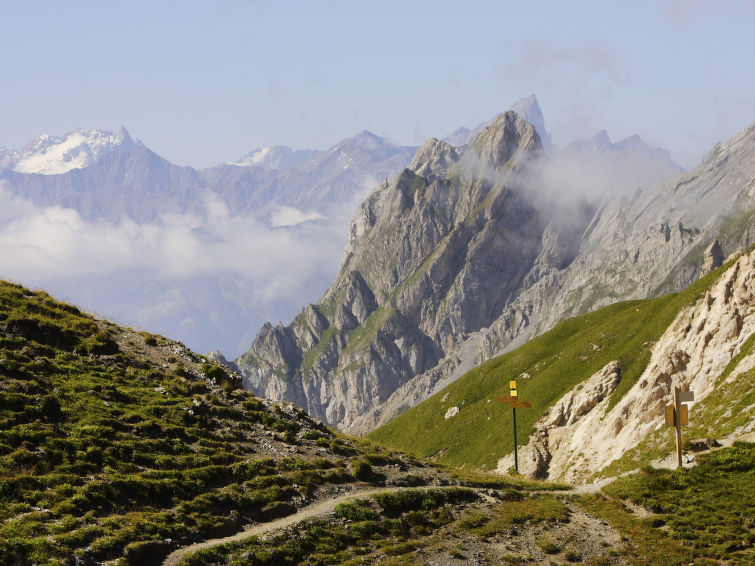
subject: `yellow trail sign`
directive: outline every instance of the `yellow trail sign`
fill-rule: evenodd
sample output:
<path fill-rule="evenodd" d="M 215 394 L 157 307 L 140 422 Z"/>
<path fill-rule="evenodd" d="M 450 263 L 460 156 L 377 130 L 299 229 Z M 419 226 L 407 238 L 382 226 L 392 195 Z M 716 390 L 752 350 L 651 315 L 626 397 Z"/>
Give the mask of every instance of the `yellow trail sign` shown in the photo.
<path fill-rule="evenodd" d="M 667 427 L 671 427 L 675 426 L 674 419 L 674 405 L 669 405 L 665 407 L 665 424 Z"/>

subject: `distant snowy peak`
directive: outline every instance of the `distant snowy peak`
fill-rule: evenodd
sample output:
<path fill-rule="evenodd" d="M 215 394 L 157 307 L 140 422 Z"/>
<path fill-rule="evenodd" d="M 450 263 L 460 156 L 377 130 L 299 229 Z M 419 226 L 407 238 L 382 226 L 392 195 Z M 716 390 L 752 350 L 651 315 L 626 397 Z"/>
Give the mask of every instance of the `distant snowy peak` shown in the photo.
<path fill-rule="evenodd" d="M 142 144 L 132 139 L 124 127 L 117 134 L 106 130 L 92 130 L 78 129 L 62 137 L 52 136 L 47 134 L 39 136 L 20 150 L 0 150 L 0 167 L 10 168 L 19 173 L 33 173 L 47 175 L 61 174 L 76 169 L 80 169 L 90 166 L 117 149 L 129 151 Z"/>
<path fill-rule="evenodd" d="M 243 156 L 236 162 L 230 163 L 231 165 L 244 166 L 257 166 L 267 169 L 283 171 L 283 170 L 294 169 L 322 154 L 322 152 L 317 150 L 295 150 L 285 146 L 270 146 L 265 148 L 257 149 Z"/>

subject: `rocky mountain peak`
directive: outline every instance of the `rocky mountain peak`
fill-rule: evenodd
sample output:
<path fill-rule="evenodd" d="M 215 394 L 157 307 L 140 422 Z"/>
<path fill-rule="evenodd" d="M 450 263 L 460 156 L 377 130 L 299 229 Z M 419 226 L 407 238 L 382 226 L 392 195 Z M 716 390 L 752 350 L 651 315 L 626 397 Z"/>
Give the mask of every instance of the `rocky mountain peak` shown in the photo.
<path fill-rule="evenodd" d="M 491 125 L 486 128 L 472 140 L 471 145 L 472 149 L 483 165 L 497 169 L 503 166 L 520 150 L 528 153 L 542 149 L 542 143 L 538 134 L 533 125 L 513 111 L 507 111 L 499 116 Z"/>
<path fill-rule="evenodd" d="M 545 127 L 543 114 L 539 106 L 536 96 L 534 94 L 528 97 L 523 98 L 513 103 L 510 110 L 515 112 L 527 121 L 534 126 L 540 137 L 543 147 L 547 149 L 552 145 L 551 138 Z"/>
<path fill-rule="evenodd" d="M 612 145 L 610 138 L 606 130 L 604 128 L 589 140 L 589 141 L 594 147 L 606 150 L 610 149 Z"/>
<path fill-rule="evenodd" d="M 435 177 L 445 175 L 449 169 L 458 159 L 460 155 L 459 151 L 447 142 L 439 140 L 435 138 L 430 138 L 418 150 L 408 168 L 419 175 L 431 177 Z"/>

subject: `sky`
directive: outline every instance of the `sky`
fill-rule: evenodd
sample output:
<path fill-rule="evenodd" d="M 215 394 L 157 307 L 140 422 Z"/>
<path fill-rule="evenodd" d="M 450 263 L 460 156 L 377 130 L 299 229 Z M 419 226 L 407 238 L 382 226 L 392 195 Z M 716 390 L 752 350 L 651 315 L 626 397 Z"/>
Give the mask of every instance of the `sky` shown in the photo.
<path fill-rule="evenodd" d="M 562 145 L 605 128 L 613 141 L 637 133 L 651 145 L 669 148 L 675 161 L 692 168 L 715 143 L 729 138 L 755 120 L 755 33 L 755 1 L 736 1 L 476 1 L 410 0 L 192 1 L 72 1 L 62 2 L 4 2 L 0 49 L 4 55 L 0 96 L 0 147 L 18 149 L 42 133 L 61 135 L 76 128 L 126 129 L 153 150 L 176 164 L 204 168 L 235 159 L 257 148 L 276 144 L 323 150 L 365 128 L 400 144 L 418 145 L 430 136 L 442 137 L 461 126 L 472 127 L 504 110 L 517 99 L 536 93 L 555 144 Z"/>

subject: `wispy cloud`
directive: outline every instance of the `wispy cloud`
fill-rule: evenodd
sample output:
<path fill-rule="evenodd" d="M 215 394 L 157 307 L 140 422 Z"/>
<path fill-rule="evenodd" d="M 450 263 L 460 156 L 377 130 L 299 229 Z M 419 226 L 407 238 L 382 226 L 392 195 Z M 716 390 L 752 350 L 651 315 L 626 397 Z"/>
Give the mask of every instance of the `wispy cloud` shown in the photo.
<path fill-rule="evenodd" d="M 601 76 L 619 84 L 628 80 L 627 72 L 621 63 L 619 53 L 604 43 L 599 41 L 589 43 L 579 46 L 559 46 L 543 41 L 533 40 L 510 46 L 514 53 L 512 57 L 508 58 L 511 62 L 503 69 L 507 76 L 513 83 L 522 85 L 539 84 L 552 88 L 557 86 L 570 76 L 574 76 L 573 82 L 579 81 L 585 74 Z"/>

